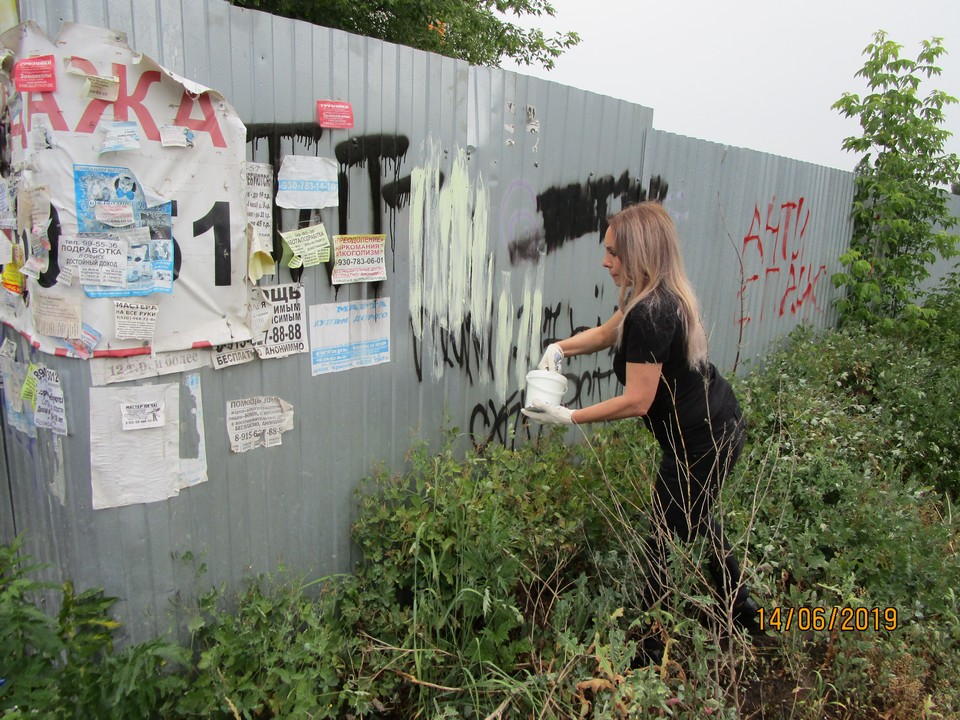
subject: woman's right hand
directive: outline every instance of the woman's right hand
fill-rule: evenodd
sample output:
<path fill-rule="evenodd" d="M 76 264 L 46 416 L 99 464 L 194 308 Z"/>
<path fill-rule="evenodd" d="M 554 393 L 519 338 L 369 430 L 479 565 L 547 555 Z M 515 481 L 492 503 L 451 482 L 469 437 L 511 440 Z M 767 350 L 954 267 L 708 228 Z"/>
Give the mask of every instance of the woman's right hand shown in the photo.
<path fill-rule="evenodd" d="M 555 343 L 551 343 L 547 348 L 537 367 L 539 369 L 554 372 L 561 372 L 562 359 L 564 358 L 564 353 L 559 344 Z"/>

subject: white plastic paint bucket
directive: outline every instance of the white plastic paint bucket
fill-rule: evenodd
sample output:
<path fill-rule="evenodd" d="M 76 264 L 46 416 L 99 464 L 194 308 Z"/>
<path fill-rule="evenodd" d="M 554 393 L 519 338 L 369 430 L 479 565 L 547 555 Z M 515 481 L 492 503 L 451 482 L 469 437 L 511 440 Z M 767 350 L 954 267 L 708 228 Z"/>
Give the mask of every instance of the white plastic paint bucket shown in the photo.
<path fill-rule="evenodd" d="M 567 379 L 563 374 L 550 371 L 537 369 L 529 371 L 526 377 L 525 406 L 530 407 L 534 400 L 540 400 L 553 405 L 560 405 L 567 388 Z"/>

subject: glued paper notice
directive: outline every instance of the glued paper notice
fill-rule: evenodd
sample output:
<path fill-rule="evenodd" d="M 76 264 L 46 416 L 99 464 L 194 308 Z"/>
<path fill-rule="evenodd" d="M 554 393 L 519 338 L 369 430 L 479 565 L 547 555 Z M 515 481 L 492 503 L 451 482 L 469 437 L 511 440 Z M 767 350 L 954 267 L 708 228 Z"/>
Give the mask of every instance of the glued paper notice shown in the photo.
<path fill-rule="evenodd" d="M 226 423 L 232 451 L 236 453 L 244 452 L 257 447 L 270 447 L 280 445 L 282 433 L 293 429 L 293 406 L 280 398 L 272 396 L 258 396 L 239 400 L 228 401 L 226 407 Z"/>
<path fill-rule="evenodd" d="M 139 149 L 140 145 L 138 123 L 133 121 L 115 121 L 107 126 L 106 136 L 99 149 L 99 153 L 116 152 Z"/>
<path fill-rule="evenodd" d="M 180 486 L 180 421 L 178 412 L 166 413 L 166 421 L 162 426 L 141 428 L 135 432 L 123 432 L 122 408 L 126 406 L 155 404 L 167 408 L 179 408 L 180 383 L 163 385 L 146 385 L 116 388 L 93 388 L 89 389 L 90 405 L 90 460 L 93 509 L 98 509 L 159 501 L 176 496 Z"/>
<path fill-rule="evenodd" d="M 279 173 L 276 203 L 280 207 L 294 209 L 311 209 L 338 206 L 339 202 L 338 179 L 338 167 L 336 161 L 332 159 L 308 156 L 287 155 L 283 159 Z"/>
<path fill-rule="evenodd" d="M 340 284 L 381 281 L 386 279 L 385 250 L 385 234 L 376 235 L 338 235 L 334 237 L 335 264 L 332 273 L 332 284 Z"/>
<path fill-rule="evenodd" d="M 389 297 L 375 300 L 325 304 L 310 306 L 311 375 L 317 375 L 390 362 L 390 310 Z"/>
<path fill-rule="evenodd" d="M 152 340 L 159 306 L 151 304 L 132 303 L 118 300 L 115 303 L 115 336 L 120 339 L 131 339 Z"/>
<path fill-rule="evenodd" d="M 260 337 L 254 336 L 254 346 L 261 359 L 278 358 L 307 351 L 307 337 L 305 292 L 302 285 L 294 283 L 259 288 L 272 308 L 272 321 Z"/>
<path fill-rule="evenodd" d="M 35 327 L 40 334 L 58 338 L 79 339 L 82 334 L 81 308 L 78 302 L 65 297 L 38 291 L 32 294 L 31 310 Z"/>
<path fill-rule="evenodd" d="M 146 402 L 134 403 L 122 403 L 120 407 L 121 411 L 122 431 L 129 431 L 150 428 L 161 427 L 165 424 L 164 413 L 164 404 L 162 399 L 155 399 Z"/>
<path fill-rule="evenodd" d="M 334 129 L 349 129 L 354 127 L 354 117 L 352 107 L 350 103 L 344 101 L 324 100 L 317 100 L 317 123 L 322 127 Z"/>
<path fill-rule="evenodd" d="M 330 258 L 330 241 L 323 223 L 312 226 L 287 232 L 280 232 L 281 236 L 295 255 L 301 259 L 303 267 L 309 267 L 328 262 Z"/>
<path fill-rule="evenodd" d="M 190 148 L 194 147 L 195 136 L 193 130 L 186 127 L 170 125 L 161 125 L 159 129 L 161 142 L 161 147 L 181 147 Z"/>
<path fill-rule="evenodd" d="M 126 283 L 128 252 L 127 241 L 117 238 L 87 236 L 83 237 L 63 235 L 59 242 L 59 259 L 66 266 L 76 268 L 81 284 L 120 287 L 124 287 Z"/>
<path fill-rule="evenodd" d="M 27 58 L 16 61 L 13 72 L 14 87 L 21 92 L 56 92 L 56 84 L 54 55 L 45 55 Z"/>
<path fill-rule="evenodd" d="M 212 364 L 214 368 L 218 370 L 231 366 L 250 362 L 258 357 L 251 340 L 223 345 L 214 347 L 211 352 Z"/>
<path fill-rule="evenodd" d="M 268 163 L 245 162 L 244 167 L 244 188 L 247 210 L 248 221 L 253 224 L 263 242 L 267 244 L 272 243 L 273 233 L 273 166 Z"/>
<path fill-rule="evenodd" d="M 68 434 L 64 395 L 58 376 L 55 372 L 49 371 L 38 378 L 36 393 L 35 423 L 37 427 L 51 430 L 55 434 L 64 436 Z"/>

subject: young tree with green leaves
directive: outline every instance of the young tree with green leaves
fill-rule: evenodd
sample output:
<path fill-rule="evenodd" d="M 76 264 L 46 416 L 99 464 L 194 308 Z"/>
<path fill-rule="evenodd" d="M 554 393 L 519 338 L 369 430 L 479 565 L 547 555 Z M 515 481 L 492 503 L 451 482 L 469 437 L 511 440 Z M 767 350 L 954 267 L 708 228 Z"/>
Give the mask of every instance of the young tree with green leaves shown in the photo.
<path fill-rule="evenodd" d="M 881 322 L 889 324 L 899 321 L 925 323 L 934 311 L 921 305 L 919 283 L 929 276 L 928 265 L 940 257 L 956 255 L 958 237 L 949 232 L 958 222 L 949 213 L 947 203 L 948 188 L 960 178 L 960 162 L 955 154 L 945 152 L 945 143 L 952 134 L 943 128 L 944 108 L 958 99 L 936 89 L 922 98 L 919 93 L 922 78 L 929 79 L 942 73 L 936 62 L 946 52 L 939 37 L 924 42 L 916 60 L 900 57 L 902 46 L 888 39 L 885 31 L 878 31 L 864 51 L 866 62 L 856 75 L 867 80 L 870 92 L 863 97 L 848 92 L 832 106 L 846 117 L 858 117 L 863 135 L 845 138 L 843 149 L 863 154 L 855 170 L 854 225 L 850 250 L 839 258 L 845 269 L 833 276 L 834 285 L 847 290 L 837 303 L 842 321 Z"/>
<path fill-rule="evenodd" d="M 546 0 L 373 0 L 231 0 L 235 5 L 264 11 L 452 57 L 477 65 L 495 66 L 506 57 L 528 65 L 539 64 L 550 70 L 563 51 L 579 43 L 581 38 L 574 32 L 558 33 L 548 38 L 540 29 L 526 29 L 504 19 L 511 15 L 517 17 L 555 15 L 555 8 Z"/>

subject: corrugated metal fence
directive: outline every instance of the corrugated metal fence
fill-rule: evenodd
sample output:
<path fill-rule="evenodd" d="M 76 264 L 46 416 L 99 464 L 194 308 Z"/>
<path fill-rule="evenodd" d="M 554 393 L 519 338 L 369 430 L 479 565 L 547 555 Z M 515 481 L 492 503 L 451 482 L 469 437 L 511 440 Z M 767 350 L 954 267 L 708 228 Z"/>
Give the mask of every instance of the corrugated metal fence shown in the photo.
<path fill-rule="evenodd" d="M 524 376 L 545 343 L 606 319 L 615 307 L 616 293 L 600 263 L 604 218 L 630 199 L 659 196 L 678 223 L 691 276 L 701 295 L 715 362 L 726 370 L 757 357 L 799 323 L 832 324 L 830 276 L 849 238 L 852 174 L 652 130 L 653 110 L 563 86 L 234 7 L 220 0 L 23 0 L 21 14 L 55 37 L 63 20 L 126 31 L 130 46 L 173 71 L 224 93 L 248 127 L 248 159 L 276 164 L 289 154 L 338 158 L 346 202 L 328 211 L 279 211 L 279 231 L 322 220 L 332 233 L 387 232 L 387 279 L 379 284 L 334 286 L 322 267 L 303 272 L 308 305 L 389 297 L 391 363 L 313 377 L 305 355 L 200 372 L 208 480 L 167 501 L 98 510 L 91 508 L 88 372 L 83 361 L 42 356 L 62 377 L 71 432 L 66 438 L 4 426 L 5 458 L 0 508 L 4 542 L 23 532 L 28 553 L 51 564 L 50 579 L 70 578 L 80 587 L 100 586 L 119 598 L 128 640 L 140 640 L 176 627 L 174 600 L 212 582 L 239 586 L 245 578 L 287 567 L 313 576 L 350 570 L 354 559 L 348 534 L 358 482 L 378 463 L 401 469 L 405 452 L 417 436 L 436 446 L 445 430 L 455 427 L 475 442 L 514 442 L 527 436 L 520 412 Z M 225 402 L 257 395 L 278 396 L 295 405 L 295 429 L 276 447 L 231 454 L 225 430 Z M 572 402 L 589 403 L 617 392 L 608 357 L 571 362 Z M 357 124 L 353 130 L 322 131 L 313 123 L 318 98 L 351 102 Z M 203 558 L 208 573 L 198 581 L 184 554 Z M 438 173 L 445 178 L 442 190 L 429 181 Z M 290 282 L 285 268 L 272 281 Z"/>

